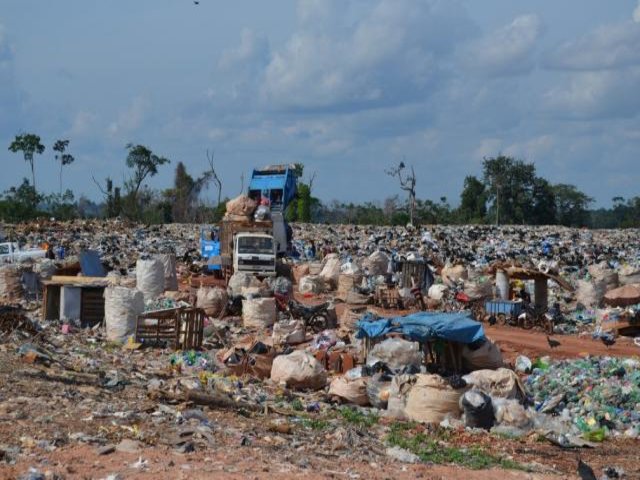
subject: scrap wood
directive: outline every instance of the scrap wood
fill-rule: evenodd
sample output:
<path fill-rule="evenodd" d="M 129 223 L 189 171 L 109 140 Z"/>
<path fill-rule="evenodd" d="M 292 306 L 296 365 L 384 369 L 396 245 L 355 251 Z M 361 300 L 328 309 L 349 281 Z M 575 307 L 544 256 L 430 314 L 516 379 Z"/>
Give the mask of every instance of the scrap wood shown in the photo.
<path fill-rule="evenodd" d="M 189 390 L 184 393 L 177 393 L 166 391 L 158 391 L 150 392 L 150 396 L 157 399 L 181 402 L 185 401 L 193 403 L 197 405 L 203 405 L 216 408 L 231 410 L 245 410 L 255 412 L 260 412 L 264 411 L 264 406 L 249 403 L 241 401 L 236 401 L 218 392 L 204 393 L 193 390 Z"/>
<path fill-rule="evenodd" d="M 29 369 L 25 369 L 17 372 L 18 374 L 34 378 L 38 378 L 50 381 L 56 381 L 64 383 L 78 384 L 101 385 L 102 383 L 102 376 L 100 375 L 72 371 L 66 370 L 59 372 L 54 371 L 50 369 L 40 369 L 33 368 Z"/>

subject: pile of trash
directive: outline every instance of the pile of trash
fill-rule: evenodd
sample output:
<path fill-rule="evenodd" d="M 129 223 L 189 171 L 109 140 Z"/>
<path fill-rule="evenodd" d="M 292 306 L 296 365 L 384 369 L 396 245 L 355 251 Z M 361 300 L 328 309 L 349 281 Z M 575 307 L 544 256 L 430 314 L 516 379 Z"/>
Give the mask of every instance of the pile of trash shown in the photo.
<path fill-rule="evenodd" d="M 588 357 L 583 359 L 564 360 L 555 362 L 541 361 L 534 363 L 533 371 L 526 381 L 526 386 L 532 397 L 537 411 L 556 414 L 560 417 L 571 421 L 582 433 L 599 432 L 614 436 L 623 435 L 634 438 L 640 437 L 640 362 L 633 359 L 622 359 L 610 357 Z"/>

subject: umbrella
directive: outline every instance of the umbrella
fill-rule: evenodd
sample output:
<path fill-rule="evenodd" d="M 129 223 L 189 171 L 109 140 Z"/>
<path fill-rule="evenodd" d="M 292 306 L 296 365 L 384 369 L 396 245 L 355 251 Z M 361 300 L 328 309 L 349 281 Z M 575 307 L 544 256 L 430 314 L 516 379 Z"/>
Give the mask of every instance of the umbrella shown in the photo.
<path fill-rule="evenodd" d="M 614 306 L 626 306 L 640 303 L 640 284 L 630 284 L 608 291 L 604 296 L 604 301 L 607 305 Z"/>

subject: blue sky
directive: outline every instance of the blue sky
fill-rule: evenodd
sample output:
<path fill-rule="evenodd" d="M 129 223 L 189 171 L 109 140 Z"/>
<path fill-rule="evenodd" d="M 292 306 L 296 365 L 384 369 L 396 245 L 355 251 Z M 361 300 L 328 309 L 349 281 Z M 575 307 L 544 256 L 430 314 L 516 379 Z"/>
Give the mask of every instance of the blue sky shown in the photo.
<path fill-rule="evenodd" d="M 58 191 L 57 170 L 51 147 L 56 138 L 68 138 L 77 162 L 64 170 L 64 185 L 92 198 L 99 198 L 90 176 L 123 181 L 126 143 L 142 143 L 176 163 L 182 160 L 194 176 L 206 170 L 206 149 L 214 150 L 227 196 L 240 192 L 240 175 L 255 166 L 300 161 L 308 173 L 315 172 L 314 193 L 324 200 L 375 201 L 401 192 L 383 171 L 403 159 L 416 168 L 418 197 L 436 199 L 446 195 L 455 205 L 466 174 L 480 174 L 482 157 L 504 153 L 535 163 L 539 173 L 554 182 L 574 183 L 606 207 L 614 195 L 628 197 L 640 194 L 640 8 L 636 0 L 519 1 L 515 0 L 287 0 L 265 1 L 163 0 L 59 0 L 0 0 L 0 191 L 29 176 L 28 165 L 6 149 L 16 132 L 37 132 L 49 148 L 36 161 L 37 186 L 44 191 Z M 148 183 L 157 188 L 170 186 L 174 167 L 165 168 Z"/>

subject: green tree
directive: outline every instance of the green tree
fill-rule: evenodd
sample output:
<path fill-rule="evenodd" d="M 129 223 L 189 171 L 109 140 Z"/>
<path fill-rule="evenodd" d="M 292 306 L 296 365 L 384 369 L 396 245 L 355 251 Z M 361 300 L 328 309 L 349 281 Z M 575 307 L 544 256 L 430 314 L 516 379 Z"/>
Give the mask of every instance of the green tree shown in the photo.
<path fill-rule="evenodd" d="M 556 199 L 554 187 L 546 180 L 542 178 L 536 177 L 533 181 L 531 210 L 527 216 L 527 223 L 537 225 L 550 225 L 555 224 L 557 220 L 556 213 Z"/>
<path fill-rule="evenodd" d="M 556 219 L 559 224 L 567 226 L 585 226 L 588 221 L 588 207 L 593 201 L 593 199 L 579 190 L 574 185 L 566 184 L 558 184 L 553 186 L 553 192 L 555 197 L 556 207 Z"/>
<path fill-rule="evenodd" d="M 147 177 L 152 177 L 156 175 L 159 167 L 170 162 L 167 158 L 161 157 L 155 154 L 148 148 L 142 145 L 138 145 L 128 144 L 126 147 L 128 151 L 126 162 L 127 167 L 133 170 L 132 176 L 125 183 L 125 187 L 127 191 L 127 209 L 130 216 L 138 217 L 139 213 L 138 196 L 140 188 Z"/>
<path fill-rule="evenodd" d="M 485 158 L 483 162 L 483 177 L 487 192 L 488 201 L 492 203 L 492 208 L 497 224 L 504 223 L 527 223 L 526 216 L 532 205 L 532 193 L 535 180 L 535 166 L 531 163 L 527 163 L 503 155 L 493 158 Z"/>
<path fill-rule="evenodd" d="M 34 191 L 36 190 L 34 163 L 34 155 L 43 153 L 45 149 L 45 145 L 42 145 L 40 136 L 33 134 L 21 134 L 16 136 L 12 143 L 9 145 L 9 150 L 15 153 L 22 152 L 24 160 L 30 164 L 32 177 L 32 184 Z"/>
<path fill-rule="evenodd" d="M 62 191 L 63 187 L 62 182 L 62 177 L 63 167 L 70 164 L 74 162 L 75 158 L 71 154 L 65 153 L 66 150 L 69 144 L 69 140 L 57 140 L 52 148 L 56 152 L 55 157 L 56 161 L 60 162 L 59 181 L 60 195 L 62 195 Z"/>
<path fill-rule="evenodd" d="M 0 201 L 0 219 L 10 222 L 18 222 L 32 219 L 38 216 L 38 212 L 37 207 L 42 198 L 36 191 L 26 178 L 25 178 L 20 186 L 16 187 L 12 187 L 8 190 L 4 192 Z"/>
<path fill-rule="evenodd" d="M 185 223 L 189 214 L 189 210 L 191 203 L 191 193 L 195 183 L 193 177 L 187 173 L 185 165 L 181 162 L 179 162 L 176 167 L 174 183 L 174 187 L 170 195 L 173 199 L 172 212 L 173 221 L 181 223 Z"/>
<path fill-rule="evenodd" d="M 467 223 L 483 223 L 487 212 L 486 209 L 487 195 L 485 185 L 479 179 L 474 176 L 467 176 L 464 181 L 464 186 L 461 195 L 461 203 L 458 212 L 461 221 Z"/>
<path fill-rule="evenodd" d="M 296 216 L 298 221 L 307 223 L 311 221 L 311 190 L 308 184 L 300 182 L 298 185 L 297 212 Z"/>

